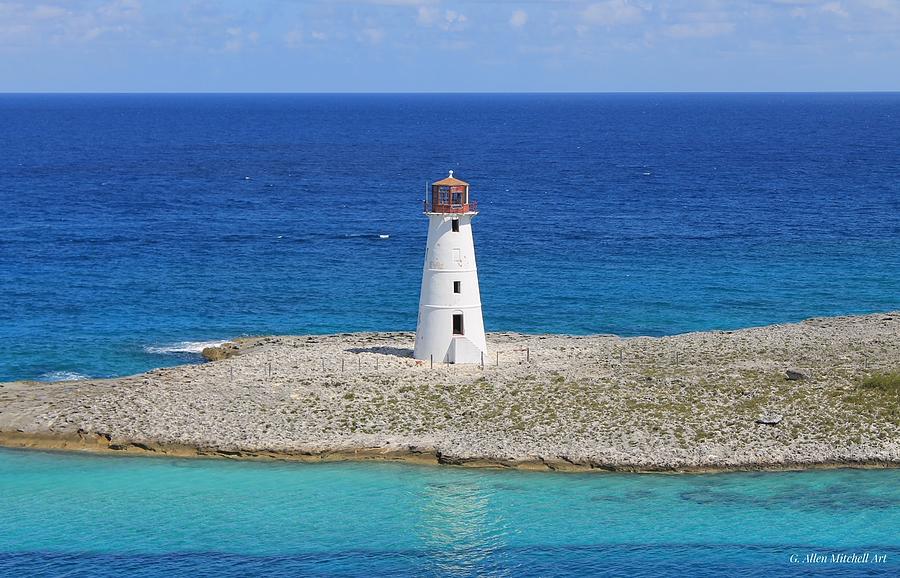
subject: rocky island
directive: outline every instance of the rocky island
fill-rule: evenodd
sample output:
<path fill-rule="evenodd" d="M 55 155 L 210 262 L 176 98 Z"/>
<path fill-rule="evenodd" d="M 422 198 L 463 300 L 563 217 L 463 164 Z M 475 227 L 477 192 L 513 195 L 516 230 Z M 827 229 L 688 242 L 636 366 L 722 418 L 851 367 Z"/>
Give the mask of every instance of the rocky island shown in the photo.
<path fill-rule="evenodd" d="M 352 333 L 333 335 L 245 337 L 204 352 L 211 362 L 165 368 L 123 378 L 48 383 L 29 381 L 0 383 L 0 443 L 5 446 L 179 456 L 288 459 L 308 461 L 362 459 L 408 460 L 426 463 L 558 470 L 697 471 L 854 466 L 889 467 L 900 463 L 900 312 L 860 316 L 810 319 L 804 322 L 731 331 L 700 332 L 658 338 L 642 337 L 487 334 L 489 354 L 482 365 L 447 365 L 412 359 L 413 333 Z"/>

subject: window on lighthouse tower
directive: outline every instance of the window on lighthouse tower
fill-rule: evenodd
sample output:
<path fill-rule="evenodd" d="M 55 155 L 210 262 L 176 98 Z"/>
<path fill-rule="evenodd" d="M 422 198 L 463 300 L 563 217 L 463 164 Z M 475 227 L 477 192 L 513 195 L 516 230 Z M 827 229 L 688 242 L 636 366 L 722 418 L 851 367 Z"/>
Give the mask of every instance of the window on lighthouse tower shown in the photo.
<path fill-rule="evenodd" d="M 459 219 L 452 219 L 451 222 L 451 228 L 452 232 L 459 232 Z"/>
<path fill-rule="evenodd" d="M 453 284 L 453 293 L 457 294 L 461 293 L 461 281 L 454 281 Z"/>
<path fill-rule="evenodd" d="M 459 313 L 460 314 L 453 314 L 453 319 L 452 323 L 453 331 L 453 335 L 464 335 L 463 326 L 463 314 Z"/>

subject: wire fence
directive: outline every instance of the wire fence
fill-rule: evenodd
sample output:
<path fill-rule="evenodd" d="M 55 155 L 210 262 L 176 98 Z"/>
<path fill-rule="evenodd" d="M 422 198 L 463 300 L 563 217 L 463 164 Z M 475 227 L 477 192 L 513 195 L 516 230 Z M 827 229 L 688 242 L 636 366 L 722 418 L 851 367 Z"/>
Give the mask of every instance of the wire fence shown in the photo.
<path fill-rule="evenodd" d="M 678 350 L 661 355 L 655 355 L 625 347 L 611 349 L 605 354 L 565 354 L 553 349 L 535 349 L 526 344 L 494 349 L 487 354 L 482 353 L 479 363 L 455 364 L 445 359 L 414 359 L 412 350 L 383 347 L 348 349 L 339 355 L 297 356 L 286 359 L 280 356 L 268 359 L 251 367 L 243 366 L 237 369 L 243 376 L 247 371 L 268 380 L 280 375 L 296 377 L 297 373 L 310 372 L 330 375 L 376 373 L 384 371 L 427 369 L 494 370 L 505 367 L 540 364 L 541 371 L 566 372 L 576 366 L 589 366 L 614 370 L 681 371 L 688 369 L 725 369 L 754 371 L 754 365 L 776 365 L 787 380 L 802 380 L 823 372 L 845 371 L 854 374 L 897 370 L 884 356 L 853 351 L 853 359 L 840 361 L 826 357 L 814 359 L 802 358 L 793 359 L 760 357 L 730 362 L 711 358 L 711 354 Z M 230 380 L 235 378 L 235 366 L 229 368 Z"/>

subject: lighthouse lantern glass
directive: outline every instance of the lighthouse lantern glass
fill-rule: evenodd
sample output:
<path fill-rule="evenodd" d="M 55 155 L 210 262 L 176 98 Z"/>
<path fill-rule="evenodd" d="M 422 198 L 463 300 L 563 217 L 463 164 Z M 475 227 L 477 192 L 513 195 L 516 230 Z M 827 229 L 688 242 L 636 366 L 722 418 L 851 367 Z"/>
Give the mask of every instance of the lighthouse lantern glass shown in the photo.
<path fill-rule="evenodd" d="M 450 212 L 455 213 L 467 211 L 475 206 L 470 204 L 468 186 L 464 183 L 460 184 L 450 183 L 435 183 L 432 187 L 431 210 L 438 212 Z"/>

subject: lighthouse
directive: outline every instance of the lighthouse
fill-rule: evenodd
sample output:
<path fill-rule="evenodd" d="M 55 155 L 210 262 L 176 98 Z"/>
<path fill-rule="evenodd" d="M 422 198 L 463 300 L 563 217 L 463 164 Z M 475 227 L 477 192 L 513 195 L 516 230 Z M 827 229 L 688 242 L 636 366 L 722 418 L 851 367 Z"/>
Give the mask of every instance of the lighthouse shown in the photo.
<path fill-rule="evenodd" d="M 469 196 L 469 184 L 454 177 L 451 170 L 449 176 L 432 184 L 424 205 L 424 212 L 429 221 L 419 307 L 414 354 L 415 359 L 454 363 L 476 363 L 482 361 L 486 346 L 472 230 L 472 218 L 477 215 L 476 204 Z"/>

